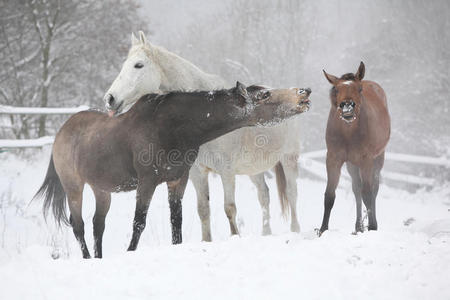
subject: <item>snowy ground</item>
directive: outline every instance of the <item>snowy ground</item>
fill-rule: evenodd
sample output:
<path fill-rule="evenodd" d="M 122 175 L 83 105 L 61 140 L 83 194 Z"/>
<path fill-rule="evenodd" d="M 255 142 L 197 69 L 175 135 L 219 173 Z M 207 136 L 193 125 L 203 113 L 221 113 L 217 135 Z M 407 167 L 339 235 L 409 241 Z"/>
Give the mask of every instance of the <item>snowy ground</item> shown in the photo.
<path fill-rule="evenodd" d="M 368 232 L 355 236 L 351 234 L 354 226 L 355 206 L 352 193 L 348 188 L 339 189 L 328 232 L 318 239 L 313 230 L 320 225 L 322 214 L 322 197 L 326 182 L 303 179 L 298 180 L 299 194 L 298 204 L 302 234 L 289 233 L 289 224 L 281 218 L 274 180 L 270 179 L 273 236 L 260 237 L 262 219 L 255 188 L 245 176 L 237 179 L 237 208 L 241 237 L 229 238 L 229 227 L 223 208 L 222 188 L 219 177 L 210 177 L 212 230 L 214 243 L 202 243 L 193 187 L 189 183 L 183 204 L 183 245 L 170 246 L 169 211 L 164 187 L 158 188 L 151 205 L 146 229 L 136 252 L 128 254 L 125 250 L 130 239 L 134 207 L 134 193 L 114 194 L 104 237 L 104 259 L 82 260 L 80 251 L 70 230 L 66 229 L 59 233 L 51 226 L 45 225 L 41 216 L 41 202 L 26 206 L 44 178 L 49 156 L 45 151 L 41 160 L 23 161 L 5 153 L 1 154 L 0 187 L 0 299 L 300 299 L 362 299 L 450 299 L 448 276 L 450 269 L 450 199 L 448 186 L 412 193 L 381 186 L 378 201 L 379 232 Z M 92 218 L 94 210 L 93 192 L 86 186 L 84 212 L 88 245 L 92 254 Z M 58 254 L 62 259 L 53 260 L 50 254 Z"/>

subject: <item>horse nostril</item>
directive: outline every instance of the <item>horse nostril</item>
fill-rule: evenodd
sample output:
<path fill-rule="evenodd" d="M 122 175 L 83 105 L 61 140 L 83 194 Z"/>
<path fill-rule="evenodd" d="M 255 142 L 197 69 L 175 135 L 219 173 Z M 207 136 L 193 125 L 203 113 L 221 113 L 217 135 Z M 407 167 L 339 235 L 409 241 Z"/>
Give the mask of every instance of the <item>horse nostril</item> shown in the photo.
<path fill-rule="evenodd" d="M 115 100 L 113 96 L 114 95 L 108 94 L 106 98 L 106 103 L 107 101 L 108 105 L 112 106 L 113 105 Z"/>

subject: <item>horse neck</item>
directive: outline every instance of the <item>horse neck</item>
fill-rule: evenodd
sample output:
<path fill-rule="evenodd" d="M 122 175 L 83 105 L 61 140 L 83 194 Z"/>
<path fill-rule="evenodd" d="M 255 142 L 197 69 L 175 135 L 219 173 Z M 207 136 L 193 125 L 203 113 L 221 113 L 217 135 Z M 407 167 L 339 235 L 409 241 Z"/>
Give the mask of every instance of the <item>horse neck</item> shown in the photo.
<path fill-rule="evenodd" d="M 156 60 L 161 70 L 161 85 L 160 87 L 161 91 L 166 92 L 180 90 L 197 90 L 201 89 L 206 90 L 212 89 L 222 85 L 213 81 L 213 76 L 206 73 L 196 66 L 183 58 L 160 47 L 154 46 L 154 52 L 157 58 Z"/>
<path fill-rule="evenodd" d="M 196 93 L 195 95 L 188 93 L 174 93 L 166 95 L 166 99 L 163 100 L 155 111 L 156 126 L 160 128 L 170 128 L 170 133 L 176 140 L 183 140 L 194 146 L 199 146 L 203 144 L 241 127 L 250 125 L 251 120 L 245 118 L 241 111 L 233 105 L 229 99 L 219 99 L 211 101 L 208 97 L 206 93 Z"/>

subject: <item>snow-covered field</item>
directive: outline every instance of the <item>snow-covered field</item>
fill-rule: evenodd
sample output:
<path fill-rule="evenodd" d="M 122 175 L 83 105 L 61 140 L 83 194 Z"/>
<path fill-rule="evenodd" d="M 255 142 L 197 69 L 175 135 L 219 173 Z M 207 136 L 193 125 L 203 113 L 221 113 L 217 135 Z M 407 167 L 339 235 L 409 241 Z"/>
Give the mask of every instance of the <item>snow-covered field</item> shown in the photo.
<path fill-rule="evenodd" d="M 237 179 L 237 208 L 241 237 L 230 237 L 228 222 L 224 212 L 221 182 L 218 177 L 210 176 L 212 230 L 214 243 L 201 243 L 200 223 L 196 212 L 195 193 L 191 183 L 187 188 L 183 204 L 183 245 L 171 246 L 169 212 L 165 187 L 159 187 L 151 204 L 147 225 L 137 251 L 133 253 L 125 252 L 131 235 L 135 193 L 114 194 L 106 226 L 103 251 L 104 259 L 83 260 L 71 230 L 66 228 L 59 232 L 50 223 L 46 226 L 41 214 L 41 203 L 27 204 L 44 179 L 49 157 L 48 149 L 28 161 L 20 160 L 9 154 L 1 153 L 0 185 L 0 299 L 325 299 L 450 299 L 449 271 L 450 267 L 450 187 L 446 186 L 427 191 L 421 190 L 413 194 L 381 185 L 377 203 L 379 231 L 352 235 L 355 217 L 355 206 L 351 189 L 339 188 L 329 230 L 319 239 L 313 231 L 321 222 L 325 182 L 302 179 L 298 179 L 299 195 L 298 204 L 302 234 L 289 233 L 289 224 L 282 219 L 273 178 L 268 180 L 271 191 L 272 236 L 264 237 L 260 236 L 262 219 L 255 188 L 245 176 Z M 84 193 L 84 217 L 88 244 L 92 253 L 92 220 L 94 209 L 93 194 L 87 186 Z M 55 260 L 51 255 L 61 257 Z"/>

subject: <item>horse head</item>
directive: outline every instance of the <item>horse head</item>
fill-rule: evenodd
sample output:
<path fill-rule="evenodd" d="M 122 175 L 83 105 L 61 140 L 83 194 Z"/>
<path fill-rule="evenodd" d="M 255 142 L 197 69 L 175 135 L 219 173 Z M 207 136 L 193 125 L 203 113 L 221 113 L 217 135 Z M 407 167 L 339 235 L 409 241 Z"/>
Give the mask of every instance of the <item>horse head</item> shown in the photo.
<path fill-rule="evenodd" d="M 160 92 L 161 76 L 161 72 L 154 56 L 156 55 L 154 48 L 147 40 L 143 32 L 139 30 L 139 40 L 132 32 L 131 39 L 131 48 L 119 74 L 105 95 L 104 98 L 105 105 L 111 115 L 125 111 L 141 97 L 146 94 Z"/>
<path fill-rule="evenodd" d="M 340 118 L 344 121 L 349 124 L 358 118 L 361 105 L 363 100 L 362 91 L 362 86 L 361 82 L 364 76 L 365 70 L 364 62 L 361 62 L 356 74 L 350 73 L 344 74 L 339 78 L 328 73 L 323 70 L 324 74 L 327 79 L 333 86 L 331 90 L 330 97 L 333 105 L 340 113 Z"/>
<path fill-rule="evenodd" d="M 251 111 L 253 111 L 247 116 L 256 121 L 257 125 L 262 125 L 279 122 L 296 114 L 304 113 L 310 109 L 311 103 L 309 99 L 311 92 L 311 88 L 298 88 L 274 89 L 269 87 L 254 85 L 246 87 L 238 81 L 234 90 L 241 97 L 236 97 L 237 99 L 241 99 L 240 104 L 241 107 L 245 107 Z"/>

